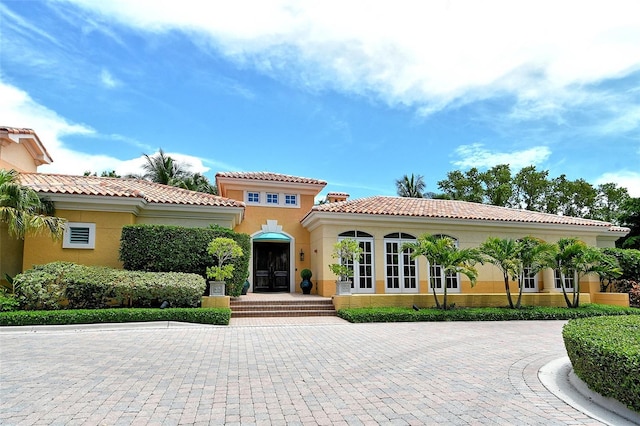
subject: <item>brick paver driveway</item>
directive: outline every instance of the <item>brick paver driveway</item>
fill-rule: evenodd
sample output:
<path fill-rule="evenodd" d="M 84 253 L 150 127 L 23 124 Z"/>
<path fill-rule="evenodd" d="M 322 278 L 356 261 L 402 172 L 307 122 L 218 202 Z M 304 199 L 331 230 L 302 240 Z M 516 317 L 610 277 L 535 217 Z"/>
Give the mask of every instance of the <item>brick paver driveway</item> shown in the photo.
<path fill-rule="evenodd" d="M 300 326 L 138 328 L 111 330 L 54 330 L 0 333 L 1 355 L 0 394 L 0 424 L 116 425 L 141 424 L 171 425 L 176 424 L 397 424 L 599 424 L 547 392 L 536 376 L 539 368 L 548 362 L 566 355 L 561 337 L 562 321 L 532 322 L 482 322 L 308 325 Z"/>

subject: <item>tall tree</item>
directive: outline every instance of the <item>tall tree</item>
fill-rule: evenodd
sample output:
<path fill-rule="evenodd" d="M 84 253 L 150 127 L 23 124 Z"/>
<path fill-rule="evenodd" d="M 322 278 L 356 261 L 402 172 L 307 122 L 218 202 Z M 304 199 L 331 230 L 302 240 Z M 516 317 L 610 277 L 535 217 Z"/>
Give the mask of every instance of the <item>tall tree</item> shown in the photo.
<path fill-rule="evenodd" d="M 22 239 L 28 234 L 49 233 L 54 239 L 62 237 L 66 221 L 65 219 L 53 216 L 53 204 L 40 199 L 34 190 L 19 183 L 18 173 L 14 170 L 0 169 L 0 221 L 6 223 L 11 236 Z"/>
<path fill-rule="evenodd" d="M 426 185 L 423 176 L 419 175 L 415 176 L 412 173 L 411 176 L 405 175 L 402 178 L 395 181 L 398 196 L 402 197 L 415 198 L 427 198 L 425 191 Z"/>
<path fill-rule="evenodd" d="M 549 171 L 537 171 L 535 166 L 529 166 L 520 170 L 514 177 L 514 191 L 517 203 L 516 205 L 527 210 L 538 211 L 545 211 L 545 199 L 549 191 L 550 184 L 547 178 Z"/>
<path fill-rule="evenodd" d="M 640 197 L 637 198 L 629 198 L 622 204 L 621 208 L 620 221 L 622 225 L 630 228 L 630 233 L 616 242 L 616 247 L 631 249 L 640 249 Z"/>
<path fill-rule="evenodd" d="M 464 173 L 458 170 L 452 171 L 447 174 L 447 179 L 438 181 L 438 186 L 450 199 L 473 202 L 482 203 L 484 196 L 484 190 L 482 186 L 480 174 L 477 168 L 472 168 Z"/>
<path fill-rule="evenodd" d="M 480 174 L 480 180 L 485 184 L 484 192 L 486 203 L 497 206 L 508 207 L 511 205 L 511 200 L 513 196 L 513 189 L 511 172 L 509 164 L 502 164 L 493 167 L 485 172 Z"/>
<path fill-rule="evenodd" d="M 594 208 L 591 214 L 591 218 L 618 224 L 620 223 L 620 215 L 622 207 L 630 197 L 626 188 L 617 186 L 615 183 L 606 183 L 598 185 L 597 190 L 598 195 L 597 195 Z"/>

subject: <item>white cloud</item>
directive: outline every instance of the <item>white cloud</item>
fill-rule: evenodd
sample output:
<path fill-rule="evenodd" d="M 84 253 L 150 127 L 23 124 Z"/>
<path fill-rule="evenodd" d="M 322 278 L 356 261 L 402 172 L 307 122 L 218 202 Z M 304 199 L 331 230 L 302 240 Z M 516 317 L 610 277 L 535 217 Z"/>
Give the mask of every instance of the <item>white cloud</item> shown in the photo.
<path fill-rule="evenodd" d="M 595 181 L 596 185 L 607 183 L 616 183 L 618 186 L 627 188 L 628 192 L 631 197 L 640 197 L 640 172 L 636 171 L 621 170 L 621 171 L 605 173 Z"/>
<path fill-rule="evenodd" d="M 102 69 L 100 76 L 100 80 L 102 84 L 106 87 L 110 89 L 115 88 L 121 85 L 121 82 L 112 75 L 111 72 L 106 69 Z"/>
<path fill-rule="evenodd" d="M 567 99 L 562 89 L 571 86 L 576 90 L 586 84 L 626 75 L 640 68 L 637 47 L 640 43 L 640 11 L 636 0 L 612 0 L 604 8 L 600 2 L 571 0 L 561 2 L 550 0 L 512 2 L 497 0 L 479 2 L 472 0 L 345 2 L 341 1 L 301 2 L 292 0 L 217 2 L 188 1 L 172 2 L 113 0 L 105 3 L 88 0 L 68 0 L 99 15 L 102 20 L 112 19 L 134 28 L 152 32 L 180 30 L 190 34 L 201 45 L 211 45 L 242 66 L 253 66 L 270 75 L 288 78 L 311 89 L 326 88 L 374 96 L 391 104 L 411 105 L 426 114 L 454 105 L 487 98 L 499 93 L 509 93 L 537 111 L 559 111 Z"/>
<path fill-rule="evenodd" d="M 490 168 L 496 165 L 503 164 L 509 164 L 512 170 L 518 170 L 524 167 L 541 164 L 548 159 L 551 154 L 550 148 L 543 146 L 533 147 L 525 150 L 508 152 L 496 152 L 486 149 L 483 144 L 477 143 L 469 145 L 463 145 L 456 148 L 455 153 L 462 158 L 451 163 L 465 170 L 474 166 L 479 169 Z"/>
<path fill-rule="evenodd" d="M 122 141 L 144 148 L 149 146 L 127 137 L 120 135 L 102 136 L 89 126 L 73 123 L 44 106 L 39 104 L 24 91 L 0 81 L 0 116 L 4 122 L 0 124 L 12 127 L 21 127 L 33 129 L 36 133 L 53 159 L 53 164 L 40 166 L 38 170 L 44 173 L 82 174 L 86 171 L 98 172 L 115 170 L 118 174 L 142 173 L 143 156 L 128 160 L 123 160 L 107 155 L 96 155 L 73 150 L 66 146 L 62 139 L 66 136 L 79 135 L 89 138 L 98 138 L 105 137 L 112 140 Z M 204 173 L 211 169 L 203 164 L 203 159 L 188 155 L 177 153 L 166 153 L 174 158 L 189 165 L 191 171 Z"/>

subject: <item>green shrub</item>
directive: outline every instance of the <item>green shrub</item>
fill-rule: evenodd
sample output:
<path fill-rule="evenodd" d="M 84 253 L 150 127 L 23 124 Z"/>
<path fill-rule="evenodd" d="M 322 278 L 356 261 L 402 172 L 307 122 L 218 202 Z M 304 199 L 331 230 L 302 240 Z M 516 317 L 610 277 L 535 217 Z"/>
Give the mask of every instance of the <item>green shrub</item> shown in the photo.
<path fill-rule="evenodd" d="M 12 294 L 8 293 L 2 289 L 0 289 L 0 312 L 14 311 L 18 309 L 20 304 L 16 297 Z"/>
<path fill-rule="evenodd" d="M 232 311 L 227 308 L 179 308 L 157 309 L 125 308 L 113 308 L 111 309 L 74 310 L 42 311 L 28 311 L 0 312 L 0 326 L 49 325 L 74 324 L 107 323 L 141 322 L 156 321 L 173 321 L 219 325 L 228 325 Z"/>
<path fill-rule="evenodd" d="M 79 265 L 63 262 L 55 262 L 44 265 L 38 265 L 15 277 L 14 282 L 16 294 L 21 306 L 28 310 L 54 310 L 66 307 L 73 309 L 84 308 L 98 308 L 107 306 L 114 297 L 122 305 L 133 307 L 158 307 L 164 300 L 172 307 L 198 307 L 206 286 L 205 279 L 196 274 L 178 273 L 164 273 L 127 271 L 103 267 Z"/>
<path fill-rule="evenodd" d="M 582 379 L 591 389 L 605 396 L 614 398 L 634 410 L 640 411 L 640 317 L 636 316 L 614 317 L 588 318 L 570 321 L 563 329 L 563 337 L 566 349 L 576 375 Z"/>
<path fill-rule="evenodd" d="M 206 278 L 207 267 L 215 266 L 214 259 L 207 253 L 207 247 L 212 240 L 219 237 L 232 238 L 239 244 L 245 254 L 233 260 L 234 268 L 233 277 L 226 281 L 227 294 L 240 294 L 249 272 L 249 260 L 251 249 L 249 235 L 238 233 L 228 229 L 217 226 L 213 226 L 209 228 L 192 228 L 163 225 L 132 225 L 123 227 L 122 231 L 120 249 L 120 258 L 125 269 L 160 272 L 179 272 L 194 273 Z"/>
<path fill-rule="evenodd" d="M 554 307 L 525 307 L 520 309 L 498 308 L 461 308 L 446 310 L 431 308 L 427 308 L 416 311 L 410 308 L 359 308 L 341 309 L 337 311 L 338 316 L 348 321 L 355 323 L 384 322 L 410 322 L 461 321 L 498 321 L 521 320 L 563 320 L 593 316 L 612 315 L 640 315 L 640 309 L 630 308 L 608 305 L 586 304 L 578 308 Z"/>
<path fill-rule="evenodd" d="M 201 276 L 194 274 L 170 272 L 154 272 L 120 271 L 114 284 L 114 291 L 115 297 L 121 305 L 132 307 L 156 307 L 166 300 L 173 307 L 195 307 L 199 305 L 207 283 Z"/>
<path fill-rule="evenodd" d="M 640 281 L 640 250 L 632 249 L 606 248 L 602 250 L 606 254 L 614 256 L 617 260 L 623 272 L 619 279 L 623 279 Z"/>
<path fill-rule="evenodd" d="M 76 309 L 101 308 L 108 306 L 109 300 L 115 296 L 114 287 L 114 283 L 122 271 L 110 268 L 94 266 L 74 265 L 67 272 L 64 277 L 65 289 L 64 295 L 67 300 L 69 308 Z"/>
<path fill-rule="evenodd" d="M 15 276 L 13 282 L 16 296 L 22 308 L 31 310 L 36 309 L 54 310 L 61 308 L 65 298 L 66 283 L 64 277 L 76 265 L 68 262 L 55 262 L 44 265 L 36 265 L 33 268 Z"/>

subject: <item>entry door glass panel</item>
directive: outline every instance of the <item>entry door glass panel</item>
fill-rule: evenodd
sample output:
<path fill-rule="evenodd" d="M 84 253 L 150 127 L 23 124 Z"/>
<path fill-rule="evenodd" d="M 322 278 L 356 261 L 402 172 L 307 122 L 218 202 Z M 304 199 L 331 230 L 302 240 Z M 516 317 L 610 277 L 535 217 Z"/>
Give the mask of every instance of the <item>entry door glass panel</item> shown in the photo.
<path fill-rule="evenodd" d="M 290 291 L 289 262 L 289 243 L 255 242 L 253 254 L 254 262 L 254 292 L 267 292 Z"/>

